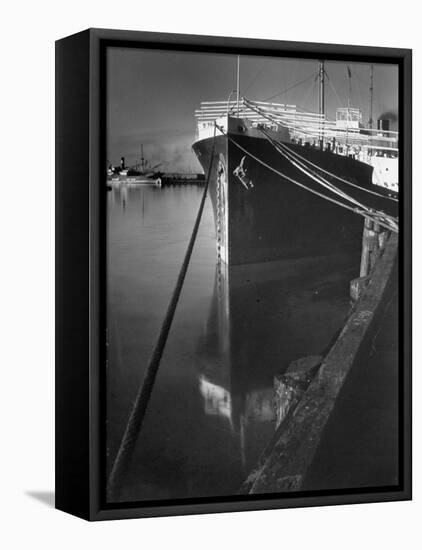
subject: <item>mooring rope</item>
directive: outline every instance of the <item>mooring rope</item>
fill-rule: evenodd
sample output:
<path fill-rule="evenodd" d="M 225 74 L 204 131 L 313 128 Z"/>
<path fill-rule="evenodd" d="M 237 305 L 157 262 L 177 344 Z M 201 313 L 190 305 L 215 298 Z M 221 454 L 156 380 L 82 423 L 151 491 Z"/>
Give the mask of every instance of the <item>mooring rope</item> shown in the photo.
<path fill-rule="evenodd" d="M 355 199 L 343 191 L 339 189 L 333 184 L 325 179 L 314 171 L 309 168 L 303 163 L 295 159 L 291 154 L 290 149 L 286 148 L 288 150 L 281 150 L 276 144 L 280 142 L 275 142 L 271 137 L 264 129 L 260 128 L 261 131 L 278 152 L 293 164 L 298 169 L 306 175 L 324 187 L 351 203 L 359 207 L 373 218 L 384 220 L 392 226 L 398 229 L 397 219 L 390 215 L 385 213 L 385 212 L 370 208 Z"/>
<path fill-rule="evenodd" d="M 289 146 L 277 140 L 275 141 L 283 148 L 289 150 L 290 154 L 300 159 L 317 170 L 322 172 L 329 176 L 338 180 L 339 181 L 357 189 L 364 192 L 368 193 L 386 200 L 389 200 L 394 202 L 398 202 L 398 199 L 390 196 L 379 193 L 370 189 L 365 188 L 351 182 L 315 164 L 311 161 L 298 153 L 297 151 L 293 151 Z"/>
<path fill-rule="evenodd" d="M 223 128 L 217 125 L 218 130 L 232 143 L 240 150 L 244 152 L 248 156 L 269 170 L 290 182 L 319 197 L 348 210 L 354 213 L 373 220 L 376 223 L 387 229 L 398 233 L 398 229 L 396 225 L 393 226 L 373 216 L 372 214 L 357 208 L 352 207 L 324 194 L 312 189 L 278 170 L 268 164 L 267 163 L 250 152 L 238 143 L 225 132 Z"/>
<path fill-rule="evenodd" d="M 275 142 L 267 132 L 262 128 L 258 128 L 275 149 L 294 166 L 306 175 L 330 191 L 361 208 L 366 210 L 366 206 L 337 188 L 332 184 L 306 167 L 304 163 L 298 160 L 287 152 L 282 149 L 278 146 L 278 142 Z"/>
<path fill-rule="evenodd" d="M 395 226 L 397 221 L 394 217 L 381 211 L 371 209 L 362 203 L 358 201 L 343 191 L 339 189 L 333 184 L 325 179 L 314 171 L 309 168 L 290 154 L 290 150 L 287 148 L 288 152 L 276 145 L 280 143 L 272 139 L 268 132 L 261 128 L 259 128 L 262 133 L 278 152 L 298 169 L 322 186 L 353 204 L 368 212 L 371 216 L 375 216 L 388 221 Z"/>
<path fill-rule="evenodd" d="M 138 391 L 118 450 L 108 479 L 107 488 L 108 499 L 112 501 L 116 499 L 121 488 L 122 478 L 126 471 L 141 429 L 154 384 L 162 356 L 167 340 L 180 296 L 200 224 L 210 180 L 214 158 L 216 130 L 215 124 L 210 162 L 206 181 L 197 215 L 190 239 L 171 299 L 146 369 L 142 383 Z"/>
<path fill-rule="evenodd" d="M 285 147 L 294 155 L 298 156 L 305 162 L 317 169 L 334 178 L 348 185 L 370 194 L 377 196 L 383 199 L 398 202 L 397 198 L 388 196 L 369 189 L 364 188 L 345 179 L 313 163 L 309 160 L 302 156 L 298 153 L 293 151 L 286 145 L 279 142 L 277 142 Z M 265 111 L 261 109 L 247 99 L 243 98 L 243 100 L 248 107 L 271 122 L 278 125 L 283 123 L 273 118 Z"/>

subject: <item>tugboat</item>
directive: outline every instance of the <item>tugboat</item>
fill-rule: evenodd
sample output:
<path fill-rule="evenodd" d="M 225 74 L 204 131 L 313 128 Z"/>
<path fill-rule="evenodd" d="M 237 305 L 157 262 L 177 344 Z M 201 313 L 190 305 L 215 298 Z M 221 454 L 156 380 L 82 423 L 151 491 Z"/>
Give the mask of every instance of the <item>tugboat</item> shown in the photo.
<path fill-rule="evenodd" d="M 286 258 L 323 255 L 344 251 L 359 252 L 361 243 L 363 222 L 362 216 L 367 215 L 387 226 L 397 227 L 398 203 L 398 133 L 390 131 L 385 122 L 381 121 L 377 130 L 363 127 L 361 110 L 350 106 L 336 110 L 336 120 L 332 121 L 325 116 L 324 88 L 326 71 L 323 60 L 319 64 L 319 113 L 306 112 L 293 105 L 253 101 L 237 96 L 237 100 L 202 102 L 196 113 L 198 123 L 196 140 L 192 148 L 207 175 L 213 153 L 209 189 L 215 219 L 218 258 L 229 265 L 276 260 Z"/>

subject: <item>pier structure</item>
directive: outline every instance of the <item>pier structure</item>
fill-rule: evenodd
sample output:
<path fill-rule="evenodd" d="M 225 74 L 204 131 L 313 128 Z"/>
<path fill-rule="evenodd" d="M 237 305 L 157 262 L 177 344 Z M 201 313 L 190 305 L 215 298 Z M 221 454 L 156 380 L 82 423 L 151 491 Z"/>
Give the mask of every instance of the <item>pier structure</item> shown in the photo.
<path fill-rule="evenodd" d="M 381 246 L 367 276 L 366 282 L 353 306 L 341 332 L 325 357 L 314 357 L 296 361 L 283 376 L 275 378 L 275 402 L 277 410 L 278 426 L 273 438 L 263 453 L 256 467 L 243 484 L 240 492 L 256 494 L 305 490 L 362 487 L 368 484 L 393 485 L 398 482 L 398 381 L 397 264 L 398 234 L 392 233 L 380 240 Z M 367 264 L 367 251 L 363 246 L 363 263 Z M 369 229 L 365 226 L 364 245 Z"/>

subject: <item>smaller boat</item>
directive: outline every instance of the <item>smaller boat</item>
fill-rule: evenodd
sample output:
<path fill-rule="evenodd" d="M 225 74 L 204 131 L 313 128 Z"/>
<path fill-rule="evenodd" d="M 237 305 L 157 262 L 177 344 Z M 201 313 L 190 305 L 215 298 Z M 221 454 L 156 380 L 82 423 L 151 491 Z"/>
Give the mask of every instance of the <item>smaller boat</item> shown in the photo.
<path fill-rule="evenodd" d="M 110 167 L 108 170 L 108 181 L 116 181 L 116 177 L 118 182 L 132 184 L 156 184 L 157 178 L 161 178 L 162 173 L 157 171 L 157 168 L 162 164 L 159 163 L 149 168 L 148 160 L 144 159 L 143 149 L 143 145 L 141 145 L 141 157 L 139 162 L 130 167 L 126 167 L 124 157 L 122 157 L 120 166 L 110 172 Z"/>

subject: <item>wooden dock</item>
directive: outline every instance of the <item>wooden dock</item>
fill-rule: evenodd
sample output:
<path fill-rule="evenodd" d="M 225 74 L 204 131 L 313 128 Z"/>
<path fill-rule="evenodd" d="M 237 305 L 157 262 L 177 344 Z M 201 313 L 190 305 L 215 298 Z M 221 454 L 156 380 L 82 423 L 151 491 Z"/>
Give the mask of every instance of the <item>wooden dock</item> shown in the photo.
<path fill-rule="evenodd" d="M 329 464 L 337 464 L 337 472 L 348 478 L 347 461 L 333 439 L 335 432 L 333 425 L 344 435 L 339 441 L 364 444 L 353 431 L 347 434 L 341 431 L 353 425 L 353 418 L 358 423 L 372 425 L 373 433 L 365 435 L 370 440 L 380 438 L 379 422 L 370 423 L 371 403 L 363 400 L 358 396 L 364 389 L 355 386 L 356 396 L 340 406 L 340 396 L 345 385 L 350 390 L 349 378 L 351 372 L 368 370 L 366 378 L 371 382 L 373 389 L 387 387 L 383 377 L 395 378 L 391 373 L 384 373 L 382 367 L 373 365 L 376 359 L 372 356 L 374 338 L 381 333 L 381 339 L 386 339 L 392 323 L 391 303 L 397 289 L 397 263 L 398 235 L 392 232 L 387 239 L 383 236 L 380 241 L 384 248 L 378 249 L 373 257 L 372 270 L 361 278 L 362 283 L 349 316 L 340 334 L 328 353 L 320 362 L 308 361 L 313 370 L 304 373 L 304 365 L 298 365 L 280 381 L 276 379 L 276 389 L 279 395 L 288 395 L 290 400 L 290 410 L 284 401 L 280 423 L 270 443 L 262 455 L 255 471 L 251 473 L 241 488 L 241 493 L 281 493 L 315 488 L 315 480 L 318 476 L 312 466 L 316 457 L 319 466 L 326 474 L 327 487 L 333 487 L 327 480 L 327 468 L 322 465 L 321 457 L 331 456 Z M 390 477 L 393 484 L 396 473 L 397 448 L 394 454 L 390 447 L 394 447 L 394 439 L 397 435 L 392 424 L 390 437 L 383 447 L 388 449 L 391 464 L 391 468 L 384 477 Z M 367 254 L 375 249 L 365 245 L 366 230 L 374 230 L 365 226 L 362 264 L 369 265 Z M 388 390 L 391 399 L 389 405 L 393 410 L 397 405 L 397 396 L 391 393 L 391 383 Z M 297 376 L 301 376 L 302 394 L 298 399 Z M 364 485 L 355 470 L 354 486 Z M 344 484 L 337 478 L 338 488 L 350 486 L 350 479 Z M 296 385 L 290 391 L 288 374 Z M 397 360 L 392 367 L 390 360 L 390 367 L 398 371 Z M 331 426 L 328 437 L 325 430 L 327 426 Z M 368 444 L 362 453 L 369 452 Z M 369 455 L 366 460 L 373 464 Z M 313 472 L 309 479 L 308 483 L 308 472 Z M 384 317 L 387 310 L 390 317 Z M 393 415 L 390 410 L 387 419 Z"/>

